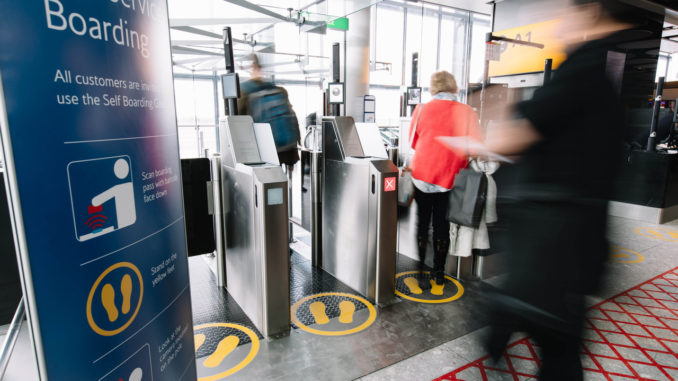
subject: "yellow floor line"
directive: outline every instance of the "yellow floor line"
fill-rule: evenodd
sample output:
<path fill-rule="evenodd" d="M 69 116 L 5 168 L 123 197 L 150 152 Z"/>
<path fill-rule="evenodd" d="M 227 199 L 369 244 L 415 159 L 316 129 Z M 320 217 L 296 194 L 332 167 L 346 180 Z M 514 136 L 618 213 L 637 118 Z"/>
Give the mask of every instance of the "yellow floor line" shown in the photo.
<path fill-rule="evenodd" d="M 404 281 L 405 284 L 408 288 L 411 294 L 422 294 L 422 290 L 419 285 L 419 283 L 417 279 L 413 277 L 407 277 Z"/>
<path fill-rule="evenodd" d="M 324 303 L 319 301 L 311 303 L 309 308 L 311 313 L 315 319 L 317 324 L 326 324 L 330 321 L 326 314 L 326 307 Z"/>
<path fill-rule="evenodd" d="M 105 284 L 101 292 L 102 304 L 108 315 L 108 318 L 110 322 L 116 321 L 119 315 L 118 309 L 115 304 L 115 292 L 113 287 L 109 284 Z"/>
<path fill-rule="evenodd" d="M 239 337 L 231 335 L 221 340 L 213 354 L 208 357 L 203 363 L 205 367 L 213 368 L 219 366 L 228 355 L 236 349 L 239 343 Z"/>
<path fill-rule="evenodd" d="M 430 280 L 431 288 L 431 294 L 436 295 L 443 295 L 444 283 L 440 285 L 437 284 L 434 280 Z"/>
<path fill-rule="evenodd" d="M 339 308 L 341 312 L 339 319 L 340 323 L 348 324 L 353 322 L 353 316 L 356 308 L 354 303 L 346 300 L 339 303 Z"/>
<path fill-rule="evenodd" d="M 194 335 L 195 351 L 197 351 L 204 343 L 206 339 L 206 336 L 203 334 L 196 334 L 198 335 Z"/>
<path fill-rule="evenodd" d="M 125 274 L 122 279 L 121 284 L 121 291 L 123 298 L 123 302 L 121 310 L 123 314 L 127 314 L 130 310 L 131 306 L 132 282 L 131 278 L 129 274 Z"/>

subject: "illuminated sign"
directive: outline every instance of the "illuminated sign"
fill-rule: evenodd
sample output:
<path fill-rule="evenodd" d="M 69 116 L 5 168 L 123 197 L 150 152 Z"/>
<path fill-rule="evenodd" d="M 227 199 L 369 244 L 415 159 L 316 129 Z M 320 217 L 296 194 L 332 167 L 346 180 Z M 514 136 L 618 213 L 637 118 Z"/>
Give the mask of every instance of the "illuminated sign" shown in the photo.
<path fill-rule="evenodd" d="M 566 60 L 565 45 L 562 40 L 558 37 L 561 20 L 556 19 L 505 30 L 492 33 L 496 36 L 500 36 L 517 40 L 543 44 L 544 49 L 509 42 L 501 41 L 499 61 L 489 62 L 489 77 L 519 74 L 544 71 L 544 61 L 549 58 L 553 60 L 552 69 L 556 69 Z"/>
<path fill-rule="evenodd" d="M 384 191 L 387 192 L 396 191 L 396 177 L 386 177 L 384 180 Z"/>

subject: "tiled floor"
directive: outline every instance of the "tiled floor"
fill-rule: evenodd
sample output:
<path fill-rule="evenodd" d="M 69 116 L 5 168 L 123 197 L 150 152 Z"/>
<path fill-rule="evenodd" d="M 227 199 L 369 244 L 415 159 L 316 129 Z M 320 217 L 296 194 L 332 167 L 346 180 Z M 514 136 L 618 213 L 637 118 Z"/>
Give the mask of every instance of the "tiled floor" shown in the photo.
<path fill-rule="evenodd" d="M 274 340 L 261 338 L 257 355 L 250 364 L 227 378 L 239 380 L 263 379 L 276 380 L 421 380 L 446 379 L 483 380 L 481 369 L 485 369 L 488 380 L 510 380 L 533 379 L 538 367 L 538 348 L 523 335 L 515 334 L 507 358 L 498 364 L 487 364 L 481 343 L 487 332 L 487 319 L 479 310 L 478 305 L 483 299 L 481 282 L 462 281 L 465 292 L 460 299 L 444 304 L 427 304 L 403 300 L 377 310 L 376 320 L 367 329 L 347 336 L 333 337 L 319 336 L 294 328 L 289 336 Z M 588 369 L 586 380 L 646 379 L 651 380 L 678 380 L 678 334 L 676 325 L 678 321 L 678 271 L 666 272 L 678 268 L 678 239 L 654 225 L 614 217 L 611 221 L 610 238 L 620 254 L 609 265 L 603 288 L 587 302 L 592 307 L 588 330 L 590 334 L 584 363 Z M 194 276 L 194 305 L 196 324 L 209 322 L 235 320 L 247 326 L 248 321 L 237 313 L 226 293 L 212 288 L 210 276 Z M 36 379 L 29 340 L 24 328 L 4 381 L 30 381 Z M 306 258 L 295 256 L 293 262 L 294 275 L 301 277 L 311 274 Z M 294 300 L 317 291 L 322 284 L 297 287 Z M 244 343 L 228 356 L 245 356 L 252 343 Z M 402 257 L 399 264 L 399 272 L 413 267 L 413 263 Z M 209 301 L 215 298 L 222 300 L 221 309 L 213 310 Z M 678 233 L 678 221 L 660 226 Z M 486 281 L 491 284 L 501 283 L 501 276 Z M 498 368 L 492 373 L 488 370 L 490 366 Z"/>
<path fill-rule="evenodd" d="M 630 379 L 655 380 L 678 380 L 678 267 L 610 299 L 593 306 L 589 311 L 584 335 L 585 339 L 582 351 L 582 359 L 586 379 L 595 380 Z M 497 364 L 485 356 L 435 380 L 479 380 L 536 378 L 540 363 L 539 346 L 529 338 L 522 338 L 509 345 L 503 358 Z"/>
<path fill-rule="evenodd" d="M 628 255 L 615 258 L 608 264 L 606 276 L 601 291 L 587 299 L 590 309 L 586 351 L 583 355 L 583 365 L 588 368 L 584 380 L 678 380 L 678 294 L 675 288 L 678 284 L 678 221 L 659 226 L 620 218 L 611 218 L 609 238 L 612 244 L 625 249 Z M 523 334 L 515 334 L 511 341 L 512 346 L 499 364 L 489 364 L 482 344 L 488 332 L 486 327 L 460 338 L 423 352 L 411 358 L 361 378 L 365 381 L 396 380 L 502 380 L 525 380 L 536 379 L 538 364 L 535 354 L 539 348 Z M 663 234 L 656 236 L 638 234 L 638 228 L 647 228 Z M 671 230 L 673 235 L 667 234 L 656 228 Z M 499 277 L 488 281 L 495 284 L 501 281 Z M 643 261 L 636 262 L 639 258 L 631 252 L 639 253 Z M 486 370 L 484 379 L 481 370 Z"/>

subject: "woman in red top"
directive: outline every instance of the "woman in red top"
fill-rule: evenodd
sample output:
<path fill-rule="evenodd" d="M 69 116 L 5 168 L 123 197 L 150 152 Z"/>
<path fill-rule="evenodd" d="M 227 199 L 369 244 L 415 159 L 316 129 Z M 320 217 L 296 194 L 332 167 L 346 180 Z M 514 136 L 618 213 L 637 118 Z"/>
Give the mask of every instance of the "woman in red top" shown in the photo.
<path fill-rule="evenodd" d="M 428 240 L 428 233 L 431 220 L 433 225 L 434 263 L 432 277 L 438 285 L 444 284 L 444 266 L 450 243 L 449 232 L 449 224 L 446 219 L 448 203 L 448 193 L 454 183 L 454 179 L 459 170 L 467 165 L 467 157 L 446 149 L 436 138 L 442 136 L 470 136 L 478 141 L 482 140 L 479 131 L 478 117 L 470 106 L 457 102 L 458 89 L 454 76 L 448 72 L 443 71 L 432 74 L 430 92 L 434 97 L 429 103 L 420 105 L 414 110 L 410 129 L 411 145 L 415 152 L 411 162 L 412 178 L 415 188 L 415 199 L 417 203 L 417 238 L 420 261 L 420 271 L 423 270 Z"/>

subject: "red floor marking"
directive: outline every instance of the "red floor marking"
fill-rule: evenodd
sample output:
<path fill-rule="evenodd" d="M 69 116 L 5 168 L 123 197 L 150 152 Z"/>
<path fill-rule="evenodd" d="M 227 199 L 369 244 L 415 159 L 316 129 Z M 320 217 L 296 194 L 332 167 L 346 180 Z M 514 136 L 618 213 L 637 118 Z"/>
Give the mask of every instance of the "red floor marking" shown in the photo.
<path fill-rule="evenodd" d="M 634 380 L 653 381 L 678 380 L 678 267 L 596 305 L 590 308 L 586 320 L 582 356 L 585 378 L 612 380 Z M 537 379 L 538 368 L 541 364 L 538 356 L 539 348 L 528 336 L 507 346 L 502 359 L 495 365 L 488 356 L 481 358 L 434 380 L 489 381 L 498 378 L 517 381 Z M 525 368 L 524 363 L 537 363 L 537 367 Z M 516 354 L 524 345 L 528 350 L 527 358 L 523 350 Z"/>

